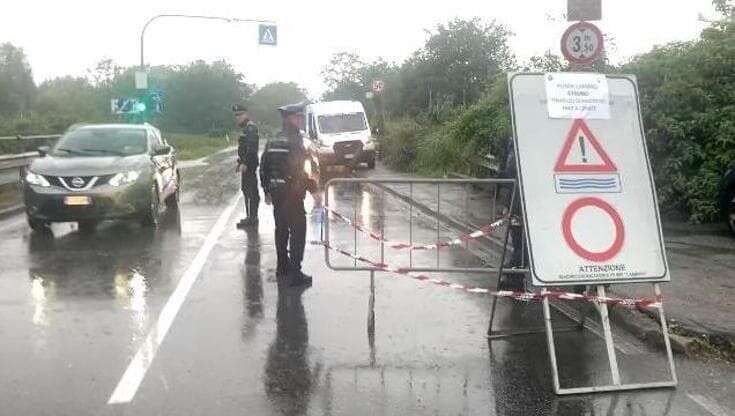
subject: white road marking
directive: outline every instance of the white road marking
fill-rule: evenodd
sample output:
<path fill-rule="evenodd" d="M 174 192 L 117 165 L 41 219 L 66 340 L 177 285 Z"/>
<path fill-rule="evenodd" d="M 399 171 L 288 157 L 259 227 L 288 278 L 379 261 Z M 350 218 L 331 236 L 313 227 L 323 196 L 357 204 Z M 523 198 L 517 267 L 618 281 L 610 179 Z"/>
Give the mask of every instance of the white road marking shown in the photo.
<path fill-rule="evenodd" d="M 160 312 L 157 322 L 150 330 L 145 340 L 130 363 L 109 399 L 107 404 L 116 404 L 129 403 L 134 397 L 143 379 L 177 314 L 196 280 L 213 248 L 222 234 L 232 214 L 243 194 L 239 193 L 221 214 L 191 263 L 180 279 L 175 289 Z"/>
<path fill-rule="evenodd" d="M 731 411 L 722 407 L 717 403 L 713 400 L 707 397 L 702 395 L 689 393 L 687 391 L 687 396 L 696 403 L 712 415 L 715 416 L 727 416 L 735 414 Z"/>

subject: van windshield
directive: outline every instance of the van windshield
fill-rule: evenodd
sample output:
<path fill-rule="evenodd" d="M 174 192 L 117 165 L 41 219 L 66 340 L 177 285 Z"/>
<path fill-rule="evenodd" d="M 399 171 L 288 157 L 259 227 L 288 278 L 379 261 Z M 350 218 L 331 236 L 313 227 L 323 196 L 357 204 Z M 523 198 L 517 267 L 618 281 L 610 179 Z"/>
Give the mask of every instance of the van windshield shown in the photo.
<path fill-rule="evenodd" d="M 318 116 L 319 131 L 324 134 L 331 134 L 361 131 L 367 130 L 367 126 L 364 113 L 360 112 L 356 112 L 356 113 L 325 115 Z"/>

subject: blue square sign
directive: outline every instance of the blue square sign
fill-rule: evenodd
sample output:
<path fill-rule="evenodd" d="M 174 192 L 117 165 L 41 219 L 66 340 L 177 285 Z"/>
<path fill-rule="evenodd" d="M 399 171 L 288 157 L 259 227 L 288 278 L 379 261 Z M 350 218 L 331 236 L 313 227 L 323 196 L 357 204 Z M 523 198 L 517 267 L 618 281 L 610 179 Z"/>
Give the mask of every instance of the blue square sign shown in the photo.
<path fill-rule="evenodd" d="M 273 46 L 277 45 L 277 26 L 275 25 L 259 24 L 259 44 L 264 45 L 268 45 Z"/>

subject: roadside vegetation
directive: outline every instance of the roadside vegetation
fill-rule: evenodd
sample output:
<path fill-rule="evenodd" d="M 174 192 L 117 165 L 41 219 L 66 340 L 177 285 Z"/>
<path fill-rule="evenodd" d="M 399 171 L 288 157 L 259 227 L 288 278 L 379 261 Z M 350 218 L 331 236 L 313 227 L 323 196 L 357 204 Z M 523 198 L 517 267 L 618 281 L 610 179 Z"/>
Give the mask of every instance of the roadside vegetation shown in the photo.
<path fill-rule="evenodd" d="M 169 134 L 164 134 L 165 139 L 173 146 L 177 149 L 179 160 L 192 160 L 201 158 L 210 155 L 228 147 L 237 145 L 237 136 L 232 133 L 226 133 L 225 136 L 213 135 L 202 135 L 182 133 L 173 133 Z"/>
<path fill-rule="evenodd" d="M 510 30 L 498 22 L 476 19 L 455 19 L 429 30 L 425 44 L 401 63 L 377 59 L 369 63 L 353 52 L 336 53 L 321 72 L 327 89 L 322 100 L 346 99 L 362 101 L 379 136 L 382 153 L 387 163 L 396 169 L 440 177 L 452 172 L 468 175 L 488 175 L 481 163 L 502 167 L 511 130 L 506 82 L 507 72 L 528 70 L 548 72 L 570 70 L 559 56 L 549 53 L 519 63 L 509 44 Z M 705 28 L 698 40 L 661 45 L 625 63 L 613 66 L 604 55 L 593 66 L 598 72 L 635 74 L 638 79 L 645 127 L 662 211 L 667 215 L 696 222 L 714 221 L 718 214 L 719 179 L 735 160 L 735 22 L 724 20 Z M 164 92 L 165 112 L 154 122 L 179 149 L 183 158 L 194 158 L 227 146 L 226 135 L 234 142 L 237 137 L 228 108 L 234 102 L 247 102 L 264 136 L 271 135 L 280 127 L 275 107 L 307 99 L 306 93 L 294 83 L 273 83 L 257 89 L 225 61 L 211 62 L 196 61 L 186 65 L 149 67 L 149 85 Z M 0 45 L 0 135 L 59 133 L 75 122 L 119 122 L 110 112 L 110 98 L 134 95 L 134 67 L 123 67 L 104 59 L 84 77 L 62 77 L 34 84 L 31 69 L 22 49 L 8 43 Z M 0 141 L 0 153 L 27 151 L 39 144 Z M 725 20 L 732 13 L 732 0 L 712 1 Z M 375 80 L 383 80 L 386 89 L 370 98 L 368 94 Z"/>
<path fill-rule="evenodd" d="M 250 106 L 265 135 L 272 134 L 279 126 L 276 107 L 306 98 L 305 92 L 294 83 L 273 83 L 258 89 L 247 83 L 245 77 L 225 61 L 206 62 L 198 61 L 185 65 L 149 67 L 149 88 L 163 92 L 165 111 L 151 120 L 180 151 L 183 159 L 199 157 L 228 146 L 227 136 L 231 144 L 238 139 L 230 109 L 232 103 L 245 103 Z M 6 43 L 0 45 L 0 136 L 60 134 L 73 124 L 123 122 L 121 117 L 111 113 L 110 100 L 117 97 L 137 97 L 134 82 L 135 67 L 121 67 L 109 59 L 101 61 L 83 77 L 59 77 L 34 85 L 31 68 L 22 48 Z M 17 153 L 34 150 L 38 146 L 50 143 L 43 140 L 0 140 L 0 154 Z"/>
<path fill-rule="evenodd" d="M 370 63 L 351 53 L 336 54 L 322 72 L 329 89 L 323 98 L 362 100 L 372 115 L 372 124 L 382 127 L 381 147 L 386 163 L 395 169 L 433 176 L 444 176 L 451 172 L 469 175 L 488 175 L 479 163 L 491 159 L 497 167 L 502 166 L 511 132 L 506 73 L 514 71 L 534 71 L 549 72 L 570 70 L 561 57 L 550 53 L 519 64 L 508 46 L 510 32 L 500 24 L 475 20 L 453 20 L 430 31 L 424 46 L 400 64 L 379 60 Z M 706 27 L 698 40 L 662 45 L 621 65 L 612 65 L 604 55 L 593 65 L 598 72 L 634 74 L 638 79 L 644 123 L 662 212 L 668 216 L 698 222 L 714 221 L 718 218 L 720 178 L 735 161 L 735 22 L 724 20 Z M 385 92 L 369 100 L 364 96 L 375 79 L 385 80 Z M 716 0 L 714 4 L 725 20 L 732 12 L 732 2 Z"/>

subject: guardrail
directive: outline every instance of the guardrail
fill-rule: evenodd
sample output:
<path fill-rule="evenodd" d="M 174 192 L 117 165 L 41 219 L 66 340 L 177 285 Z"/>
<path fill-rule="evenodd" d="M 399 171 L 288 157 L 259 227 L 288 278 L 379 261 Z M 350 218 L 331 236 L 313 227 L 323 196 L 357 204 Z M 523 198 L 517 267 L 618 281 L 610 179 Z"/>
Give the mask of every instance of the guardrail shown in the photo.
<path fill-rule="evenodd" d="M 10 136 L 0 136 L 0 140 L 40 140 L 44 139 L 51 140 L 58 139 L 62 135 L 54 134 L 52 135 L 36 135 L 26 136 L 22 135 Z"/>
<path fill-rule="evenodd" d="M 29 152 L 25 153 L 8 155 L 0 155 L 0 186 L 14 183 L 19 181 L 21 177 L 23 169 L 31 163 L 31 161 L 39 156 L 38 152 Z"/>
<path fill-rule="evenodd" d="M 35 151 L 21 153 L 0 155 L 0 186 L 10 184 L 20 180 L 23 168 L 30 164 L 33 159 L 39 157 L 39 153 Z M 61 135 L 38 135 L 26 136 L 22 135 L 10 136 L 0 136 L 0 141 L 44 140 L 55 140 L 60 138 Z"/>

